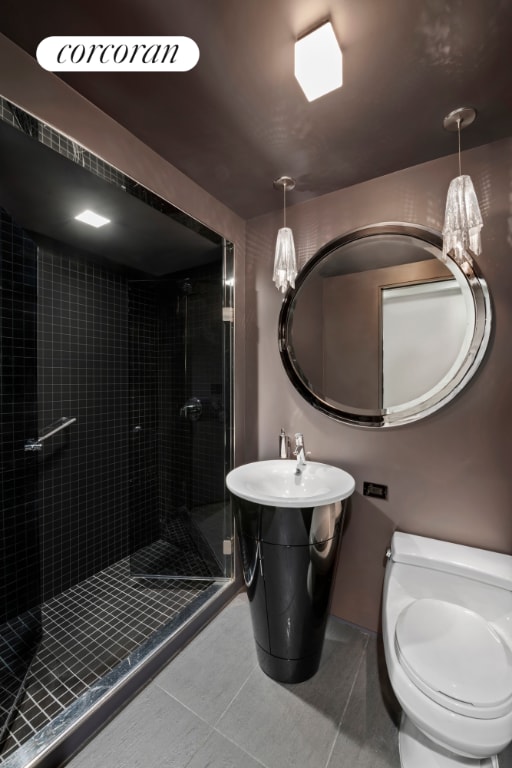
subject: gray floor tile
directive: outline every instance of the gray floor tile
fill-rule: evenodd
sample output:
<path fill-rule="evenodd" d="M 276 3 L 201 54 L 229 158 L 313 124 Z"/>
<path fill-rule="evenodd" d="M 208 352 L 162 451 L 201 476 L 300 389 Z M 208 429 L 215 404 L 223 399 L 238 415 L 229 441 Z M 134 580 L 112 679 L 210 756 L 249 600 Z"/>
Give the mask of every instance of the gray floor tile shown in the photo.
<path fill-rule="evenodd" d="M 512 744 L 499 755 L 499 768 L 512 768 Z"/>
<path fill-rule="evenodd" d="M 185 768 L 191 758 L 205 742 L 212 728 L 155 685 L 150 685 L 123 710 L 73 759 L 67 764 L 68 768 L 115 768 Z"/>
<path fill-rule="evenodd" d="M 206 742 L 198 751 L 187 765 L 186 768 L 226 768 L 262 768 L 262 763 L 254 759 L 241 749 L 230 741 L 215 731 L 208 738 Z"/>
<path fill-rule="evenodd" d="M 269 678 L 257 667 L 217 725 L 218 730 L 254 757 L 270 768 L 324 768 L 337 733 L 337 727 L 342 714 L 367 642 L 367 635 L 347 625 L 334 621 L 329 624 L 320 670 L 312 679 L 298 685 L 282 685 Z"/>
<path fill-rule="evenodd" d="M 155 679 L 155 683 L 213 726 L 223 713 L 249 676 L 257 664 L 253 635 L 247 598 L 245 594 L 236 597 L 209 626 L 198 635 Z"/>
<path fill-rule="evenodd" d="M 320 669 L 312 679 L 298 685 L 283 685 L 269 679 L 257 666 L 248 603 L 245 595 L 240 595 L 138 696 L 92 741 L 68 764 L 69 768 L 202 768 L 284 768 L 399 768 L 397 728 L 400 712 L 388 681 L 381 642 L 374 636 L 335 619 L 329 620 Z M 500 768 L 512 768 L 512 746 L 500 755 Z"/>
<path fill-rule="evenodd" d="M 387 676 L 381 641 L 372 635 L 369 641 L 364 660 L 360 667 L 354 688 L 344 715 L 328 768 L 337 768 L 343 764 L 353 768 L 399 768 L 398 739 L 397 723 L 399 722 L 400 710 L 392 692 Z"/>

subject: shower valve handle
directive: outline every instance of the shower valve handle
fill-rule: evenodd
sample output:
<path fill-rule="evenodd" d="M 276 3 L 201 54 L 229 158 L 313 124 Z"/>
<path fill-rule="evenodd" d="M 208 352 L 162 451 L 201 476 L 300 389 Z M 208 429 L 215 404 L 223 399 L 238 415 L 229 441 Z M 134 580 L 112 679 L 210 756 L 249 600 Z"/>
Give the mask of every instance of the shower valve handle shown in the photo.
<path fill-rule="evenodd" d="M 180 416 L 189 420 L 194 421 L 198 420 L 202 413 L 202 404 L 199 398 L 191 397 L 180 409 Z"/>

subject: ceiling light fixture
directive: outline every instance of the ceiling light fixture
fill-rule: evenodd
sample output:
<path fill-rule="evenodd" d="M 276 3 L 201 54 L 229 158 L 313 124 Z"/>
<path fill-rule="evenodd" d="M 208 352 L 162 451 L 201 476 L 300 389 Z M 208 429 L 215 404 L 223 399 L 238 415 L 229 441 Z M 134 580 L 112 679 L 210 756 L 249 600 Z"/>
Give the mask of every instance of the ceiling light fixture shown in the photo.
<path fill-rule="evenodd" d="M 460 131 L 474 122 L 476 115 L 476 111 L 470 107 L 455 109 L 444 118 L 443 125 L 446 130 L 458 132 L 458 153 L 459 175 L 450 182 L 447 196 L 445 218 L 443 230 L 443 257 L 446 261 L 448 253 L 457 263 L 472 262 L 472 256 L 478 256 L 481 252 L 481 243 L 480 232 L 483 226 L 483 222 L 472 180 L 469 175 L 461 175 L 461 154 Z"/>
<path fill-rule="evenodd" d="M 110 223 L 110 219 L 106 218 L 88 209 L 82 212 L 74 217 L 75 219 L 87 224 L 93 227 L 98 228 Z"/>
<path fill-rule="evenodd" d="M 295 288 L 295 278 L 297 274 L 297 269 L 295 249 L 292 230 L 286 226 L 286 192 L 295 189 L 295 180 L 287 176 L 283 176 L 273 181 L 274 188 L 283 190 L 283 227 L 279 229 L 276 242 L 274 267 L 273 280 L 277 288 L 284 293 L 289 286 Z"/>
<path fill-rule="evenodd" d="M 342 54 L 331 22 L 327 22 L 295 42 L 295 76 L 305 94 L 308 101 L 312 101 L 342 86 L 343 82 L 342 69 Z"/>

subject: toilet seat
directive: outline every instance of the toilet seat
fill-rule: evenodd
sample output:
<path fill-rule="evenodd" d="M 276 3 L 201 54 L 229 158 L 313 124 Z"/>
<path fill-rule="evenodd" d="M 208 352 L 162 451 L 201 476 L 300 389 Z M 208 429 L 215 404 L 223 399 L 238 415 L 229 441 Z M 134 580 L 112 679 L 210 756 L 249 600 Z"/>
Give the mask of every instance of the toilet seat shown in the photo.
<path fill-rule="evenodd" d="M 395 632 L 395 649 L 400 665 L 411 681 L 430 698 L 450 711 L 480 719 L 490 719 L 502 716 L 512 711 L 512 651 L 493 628 L 482 616 L 459 605 L 435 599 L 427 598 L 416 600 L 405 607 L 398 616 Z"/>

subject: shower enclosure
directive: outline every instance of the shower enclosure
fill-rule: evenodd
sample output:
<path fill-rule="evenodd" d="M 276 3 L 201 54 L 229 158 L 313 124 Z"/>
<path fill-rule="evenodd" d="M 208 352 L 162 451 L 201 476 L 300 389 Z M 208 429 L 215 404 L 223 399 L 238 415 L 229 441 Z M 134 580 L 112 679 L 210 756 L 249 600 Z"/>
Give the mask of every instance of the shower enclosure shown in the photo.
<path fill-rule="evenodd" d="M 222 313 L 222 262 L 215 261 L 164 280 L 130 280 L 128 296 L 131 340 L 132 436 L 132 475 L 130 479 L 131 508 L 138 513 L 132 515 L 131 569 L 133 574 L 157 577 L 178 576 L 200 579 L 225 576 L 226 551 L 230 558 L 231 540 L 217 535 L 224 530 L 223 519 L 225 512 L 224 470 L 225 464 L 224 447 L 225 403 L 223 394 L 230 381 L 224 381 L 225 372 L 220 364 L 224 347 Z M 157 467 L 158 478 L 148 482 Z M 148 387 L 148 382 L 153 380 L 156 386 Z"/>
<path fill-rule="evenodd" d="M 100 688 L 117 685 L 126 667 L 137 665 L 187 618 L 224 592 L 233 577 L 232 516 L 223 478 L 232 465 L 233 247 L 229 242 L 4 99 L 0 99 L 0 282 L 1 362 L 0 395 L 2 511 L 3 520 L 0 649 L 0 764 L 15 765 L 18 748 L 42 741 L 41 732 L 63 732 L 72 720 L 67 712 L 83 707 L 84 696 L 97 703 Z M 88 206 L 111 220 L 103 229 L 92 229 L 72 217 Z"/>

